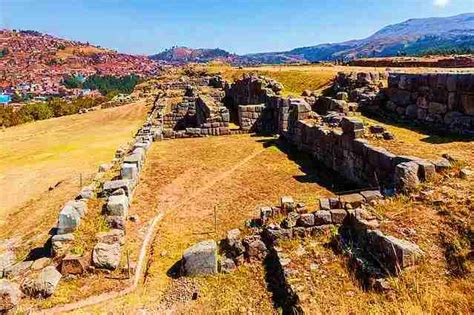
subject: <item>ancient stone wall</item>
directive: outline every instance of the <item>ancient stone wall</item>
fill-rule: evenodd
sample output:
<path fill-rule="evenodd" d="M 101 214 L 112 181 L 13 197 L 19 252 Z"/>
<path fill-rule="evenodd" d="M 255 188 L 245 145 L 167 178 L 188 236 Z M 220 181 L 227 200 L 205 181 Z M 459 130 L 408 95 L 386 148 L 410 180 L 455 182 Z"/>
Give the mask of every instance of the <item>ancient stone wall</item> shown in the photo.
<path fill-rule="evenodd" d="M 388 79 L 388 87 L 382 91 L 387 98 L 385 108 L 401 116 L 438 126 L 443 126 L 450 130 L 462 133 L 474 133 L 474 73 L 458 74 L 453 73 L 413 74 L 395 74 L 391 73 Z"/>

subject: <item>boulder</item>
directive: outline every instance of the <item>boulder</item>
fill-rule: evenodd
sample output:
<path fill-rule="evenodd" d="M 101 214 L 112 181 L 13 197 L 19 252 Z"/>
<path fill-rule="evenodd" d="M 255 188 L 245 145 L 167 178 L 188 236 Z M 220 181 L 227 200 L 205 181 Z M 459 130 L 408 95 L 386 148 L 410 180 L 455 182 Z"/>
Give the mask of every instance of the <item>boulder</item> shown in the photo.
<path fill-rule="evenodd" d="M 207 240 L 196 244 L 185 250 L 182 260 L 183 262 L 183 270 L 186 276 L 193 276 L 215 274 L 218 272 L 217 255 L 217 243 L 213 240 Z"/>
<path fill-rule="evenodd" d="M 93 249 L 92 260 L 94 266 L 101 269 L 115 270 L 119 266 L 120 262 L 121 252 L 120 244 L 116 243 L 111 244 L 101 243 L 97 243 Z"/>
<path fill-rule="evenodd" d="M 445 171 L 451 168 L 452 166 L 449 160 L 448 160 L 444 158 L 441 158 L 433 162 L 434 166 L 435 164 L 435 169 L 438 173 L 439 172 Z"/>
<path fill-rule="evenodd" d="M 22 294 L 18 286 L 18 285 L 7 280 L 0 280 L 0 314 L 8 314 L 8 312 L 12 310 L 19 304 Z"/>
<path fill-rule="evenodd" d="M 116 180 L 108 181 L 103 184 L 103 193 L 105 197 L 109 196 L 115 191 L 119 189 L 123 189 L 128 197 L 131 193 L 131 187 L 130 182 L 129 180 L 125 180 L 121 179 L 123 180 Z"/>
<path fill-rule="evenodd" d="M 70 275 L 70 274 L 74 275 L 83 274 L 86 270 L 86 265 L 85 260 L 83 257 L 76 255 L 68 255 L 63 258 L 61 262 L 60 269 L 62 275 Z"/>
<path fill-rule="evenodd" d="M 76 209 L 73 205 L 66 204 L 61 211 L 59 215 L 57 226 L 57 234 L 65 234 L 69 233 L 74 232 L 79 225 L 81 220 L 81 215 Z"/>
<path fill-rule="evenodd" d="M 96 236 L 98 243 L 112 244 L 117 243 L 121 245 L 125 244 L 125 238 L 124 240 L 125 235 L 123 230 L 119 229 L 113 229 L 107 232 L 99 232 Z"/>
<path fill-rule="evenodd" d="M 107 210 L 109 215 L 114 216 L 121 216 L 126 218 L 128 214 L 129 202 L 128 197 L 125 195 L 113 195 L 108 198 L 107 205 Z"/>
<path fill-rule="evenodd" d="M 51 242 L 52 256 L 55 257 L 62 256 L 66 254 L 69 249 L 73 244 L 75 239 L 73 234 L 69 233 L 67 234 L 55 235 L 51 238 Z"/>
<path fill-rule="evenodd" d="M 136 180 L 138 176 L 138 169 L 136 165 L 134 164 L 132 164 L 124 163 L 121 169 L 121 175 L 122 179 Z"/>
<path fill-rule="evenodd" d="M 28 272 L 31 268 L 33 261 L 23 261 L 15 264 L 9 267 L 5 268 L 3 272 L 3 276 L 7 278 L 15 278 L 23 275 Z"/>
<path fill-rule="evenodd" d="M 404 162 L 397 165 L 395 169 L 394 179 L 396 186 L 400 191 L 404 192 L 408 192 L 416 189 L 420 182 L 418 177 L 419 165 L 415 162 Z"/>
<path fill-rule="evenodd" d="M 36 278 L 28 278 L 21 284 L 21 288 L 22 292 L 29 296 L 34 297 L 40 297 L 45 298 L 53 295 L 62 277 L 61 273 L 53 266 L 45 267 Z"/>
<path fill-rule="evenodd" d="M 94 196 L 94 191 L 93 187 L 89 186 L 86 186 L 82 188 L 78 196 L 78 199 L 92 199 Z"/>
<path fill-rule="evenodd" d="M 418 160 L 420 161 L 416 161 L 416 162 L 419 166 L 418 176 L 420 180 L 425 181 L 427 181 L 433 178 L 436 173 L 435 165 L 432 163 L 428 161 L 424 160 Z"/>
<path fill-rule="evenodd" d="M 34 261 L 32 265 L 31 264 L 31 269 L 35 271 L 41 270 L 50 265 L 52 261 L 52 259 L 47 257 L 43 257 Z"/>
<path fill-rule="evenodd" d="M 87 204 L 85 200 L 70 200 L 72 201 L 68 201 L 65 205 L 65 207 L 72 207 L 75 211 L 79 213 L 81 217 L 84 217 L 87 213 Z"/>
<path fill-rule="evenodd" d="M 369 230 L 367 233 L 367 245 L 369 250 L 377 257 L 379 261 L 383 262 L 386 268 L 391 272 L 398 274 L 402 269 L 416 264 L 424 254 L 416 244 L 390 236 L 386 236 L 380 230 Z"/>
<path fill-rule="evenodd" d="M 16 257 L 15 253 L 11 250 L 8 250 L 0 254 L 0 279 L 1 277 L 2 279 L 4 270 L 14 265 L 16 261 Z"/>

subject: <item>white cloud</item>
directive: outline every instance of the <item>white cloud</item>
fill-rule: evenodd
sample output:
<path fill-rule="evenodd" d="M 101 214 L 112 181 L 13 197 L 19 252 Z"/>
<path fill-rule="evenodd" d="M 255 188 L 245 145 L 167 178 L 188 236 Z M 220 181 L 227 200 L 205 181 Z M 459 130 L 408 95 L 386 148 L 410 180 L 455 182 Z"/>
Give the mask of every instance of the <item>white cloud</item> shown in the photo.
<path fill-rule="evenodd" d="M 434 0 L 433 3 L 433 5 L 438 7 L 443 8 L 447 6 L 450 2 L 452 0 Z"/>

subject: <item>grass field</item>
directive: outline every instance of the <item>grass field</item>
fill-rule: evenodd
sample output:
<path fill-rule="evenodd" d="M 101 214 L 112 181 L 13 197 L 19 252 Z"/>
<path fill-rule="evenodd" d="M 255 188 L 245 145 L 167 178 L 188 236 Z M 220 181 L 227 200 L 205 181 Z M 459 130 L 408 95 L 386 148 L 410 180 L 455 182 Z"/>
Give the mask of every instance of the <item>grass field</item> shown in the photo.
<path fill-rule="evenodd" d="M 111 161 L 118 146 L 130 140 L 134 132 L 145 118 L 146 106 L 142 101 L 136 103 L 114 108 L 96 111 L 81 115 L 75 115 L 35 122 L 6 129 L 0 132 L 0 238 L 4 239 L 15 236 L 24 229 L 30 233 L 32 228 L 39 228 L 39 225 L 46 225 L 50 224 L 63 202 L 74 197 L 79 190 L 81 173 L 85 183 L 96 172 L 100 164 Z M 11 224 L 15 222 L 23 222 L 19 227 Z M 49 187 L 56 187 L 50 191 Z"/>

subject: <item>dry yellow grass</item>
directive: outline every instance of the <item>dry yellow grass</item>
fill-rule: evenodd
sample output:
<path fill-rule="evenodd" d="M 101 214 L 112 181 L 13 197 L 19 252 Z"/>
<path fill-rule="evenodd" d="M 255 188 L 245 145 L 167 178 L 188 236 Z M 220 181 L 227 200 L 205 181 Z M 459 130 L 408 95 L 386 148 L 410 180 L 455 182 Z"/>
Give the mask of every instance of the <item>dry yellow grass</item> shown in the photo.
<path fill-rule="evenodd" d="M 30 249 L 43 244 L 48 239 L 48 232 L 55 224 L 58 212 L 65 202 L 75 197 L 80 189 L 80 173 L 85 185 L 93 177 L 101 163 L 110 162 L 118 146 L 128 141 L 144 119 L 146 110 L 145 104 L 140 102 L 120 107 L 97 111 L 81 115 L 75 115 L 42 121 L 10 128 L 0 132 L 0 240 L 12 239 L 16 246 L 20 246 L 18 253 L 20 259 Z M 57 186 L 52 190 L 48 189 Z"/>

